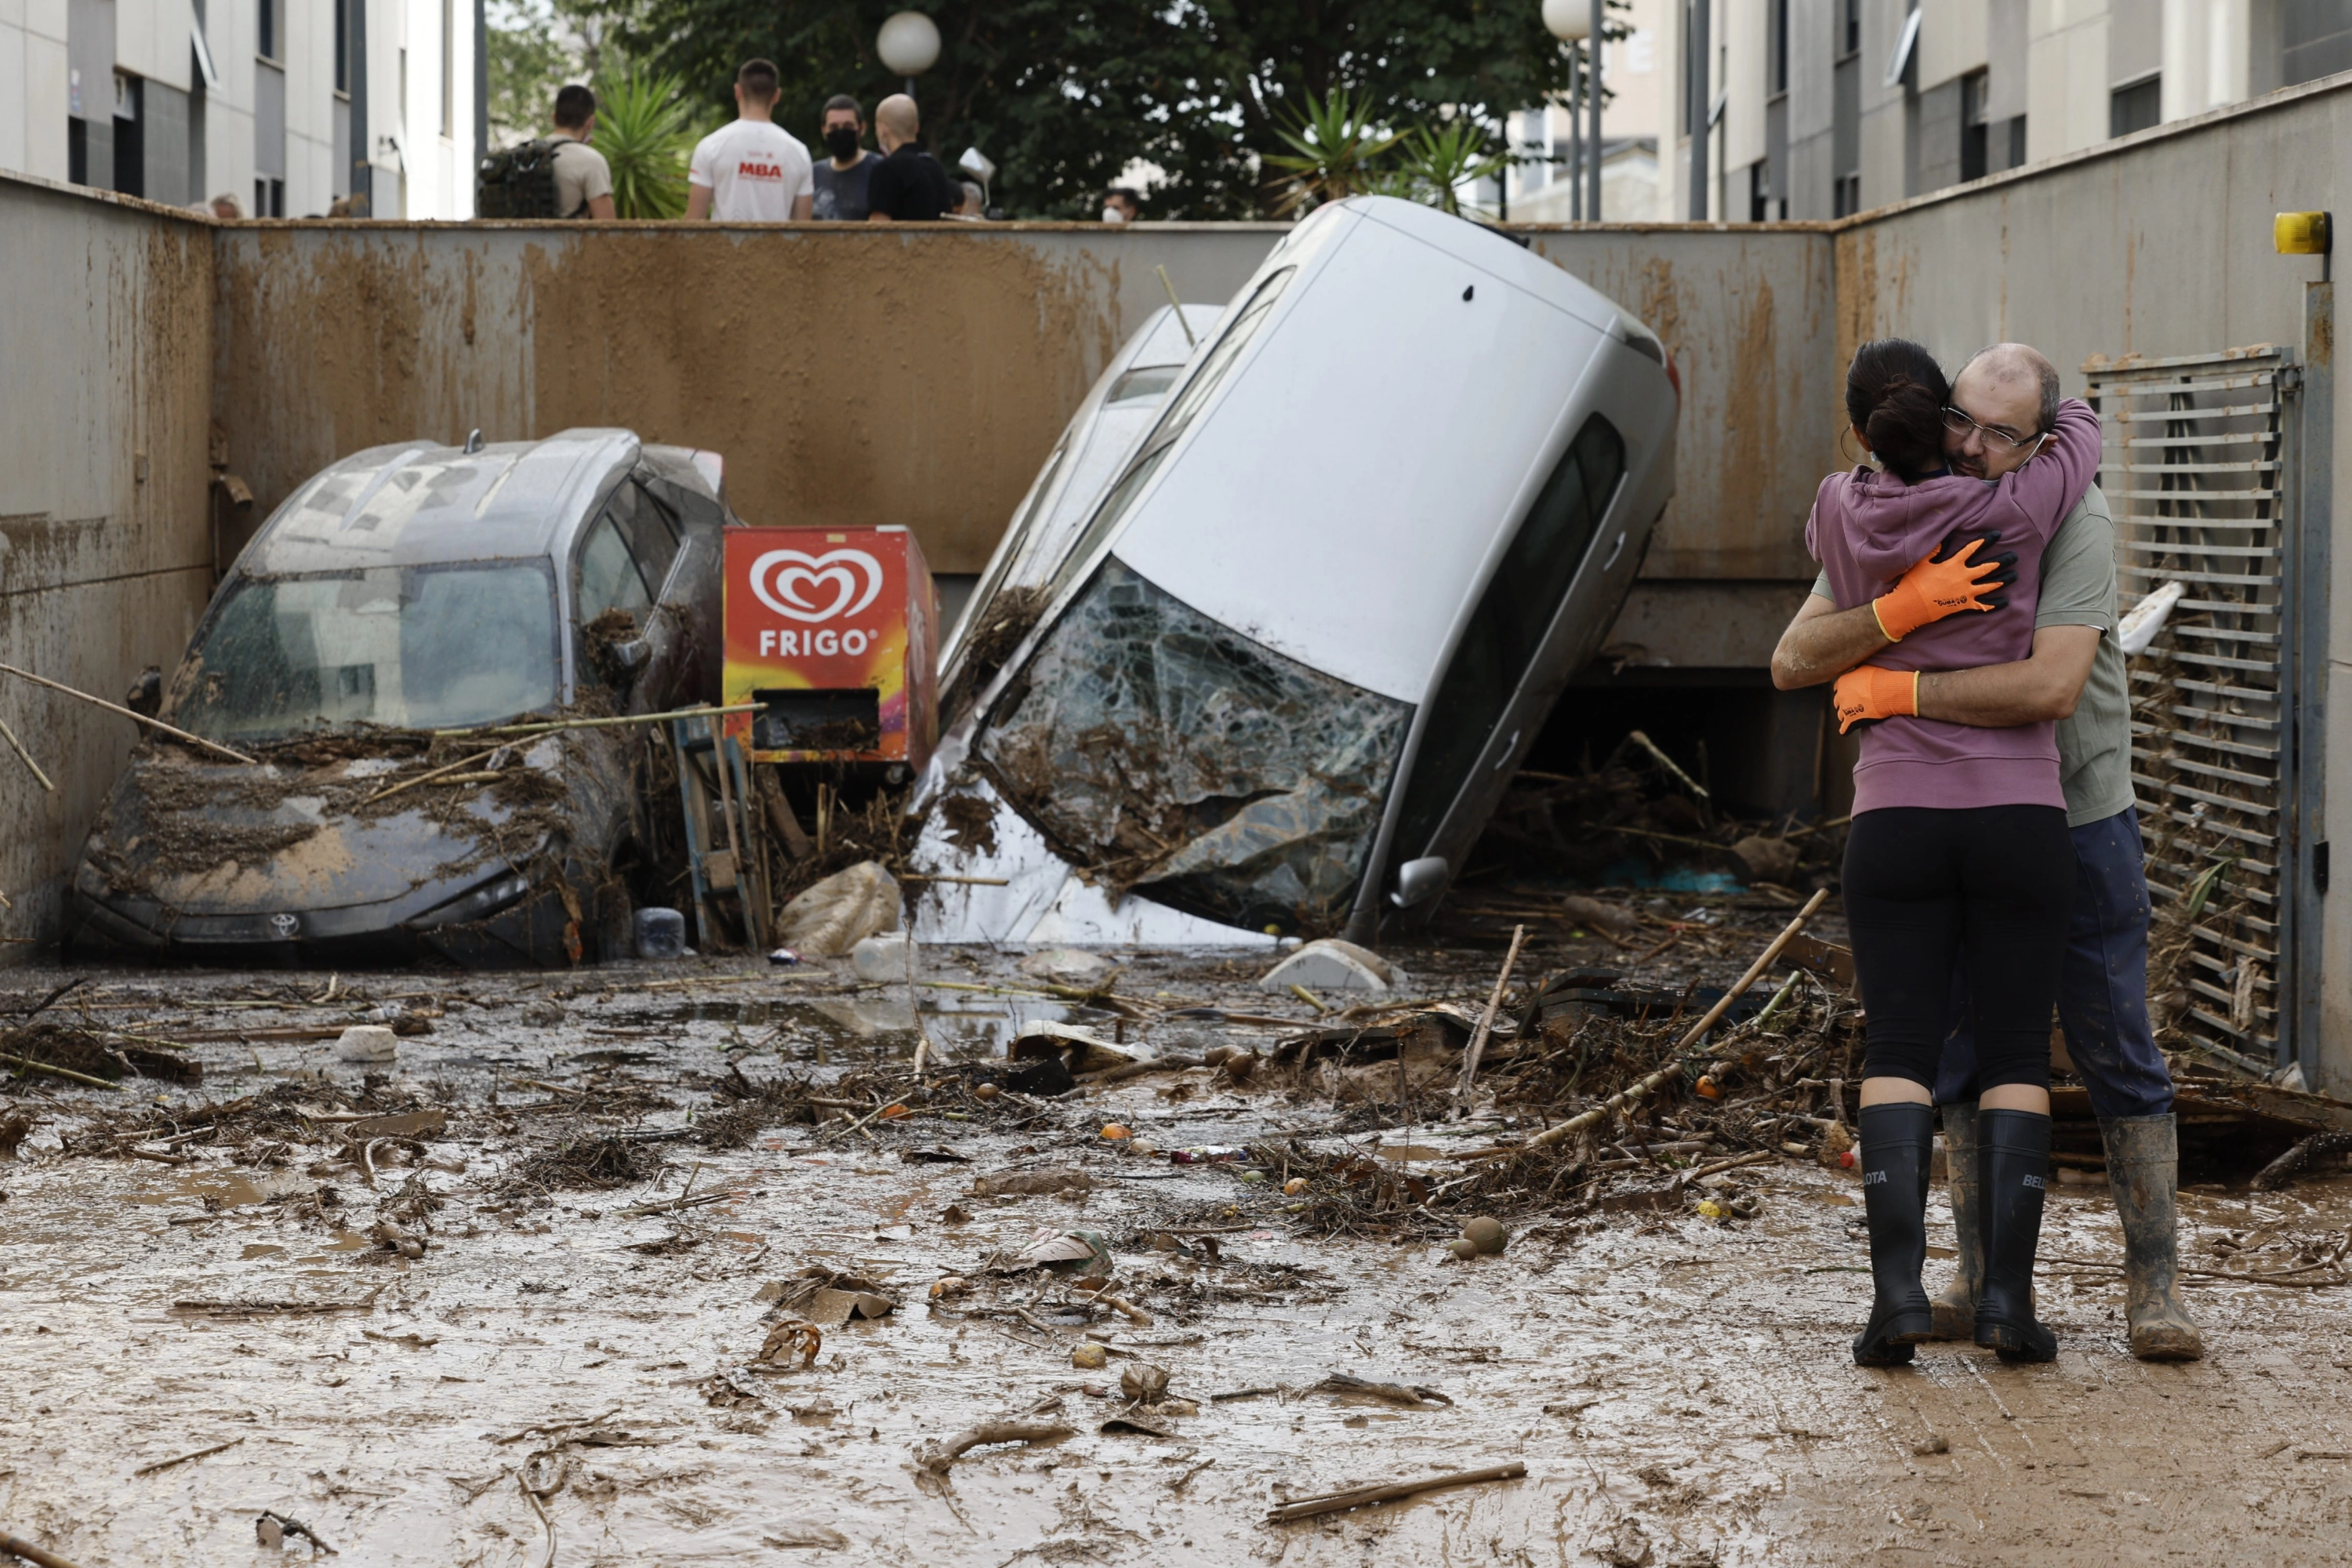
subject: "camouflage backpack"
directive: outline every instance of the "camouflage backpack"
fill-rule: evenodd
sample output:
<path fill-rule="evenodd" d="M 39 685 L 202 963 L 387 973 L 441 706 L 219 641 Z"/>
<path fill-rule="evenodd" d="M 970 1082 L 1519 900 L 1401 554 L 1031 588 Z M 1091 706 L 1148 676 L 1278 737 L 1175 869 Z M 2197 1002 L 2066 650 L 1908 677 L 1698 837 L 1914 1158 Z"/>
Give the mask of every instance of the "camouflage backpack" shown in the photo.
<path fill-rule="evenodd" d="M 487 219 L 554 218 L 568 216 L 559 212 L 555 171 L 556 153 L 560 143 L 552 139 L 537 139 L 493 153 L 482 159 L 478 174 L 477 216 Z"/>

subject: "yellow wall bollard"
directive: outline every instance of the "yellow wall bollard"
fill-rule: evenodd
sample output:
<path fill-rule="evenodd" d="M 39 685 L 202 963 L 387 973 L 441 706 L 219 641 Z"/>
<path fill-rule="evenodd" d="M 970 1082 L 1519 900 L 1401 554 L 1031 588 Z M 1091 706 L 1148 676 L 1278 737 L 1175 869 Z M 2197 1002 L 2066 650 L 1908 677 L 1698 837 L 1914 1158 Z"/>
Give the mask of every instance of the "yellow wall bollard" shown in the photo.
<path fill-rule="evenodd" d="M 2283 212 L 2275 215 L 2273 224 L 2274 250 L 2281 255 L 2327 255 L 2332 249 L 2332 216 L 2326 212 Z"/>

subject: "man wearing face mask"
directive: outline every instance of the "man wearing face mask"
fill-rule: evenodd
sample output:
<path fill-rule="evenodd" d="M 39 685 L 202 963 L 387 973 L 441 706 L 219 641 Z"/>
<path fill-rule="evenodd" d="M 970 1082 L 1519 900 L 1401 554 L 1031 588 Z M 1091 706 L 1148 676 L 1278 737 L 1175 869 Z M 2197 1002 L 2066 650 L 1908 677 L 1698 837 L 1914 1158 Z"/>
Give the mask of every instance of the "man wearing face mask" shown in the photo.
<path fill-rule="evenodd" d="M 1101 215 L 1102 221 L 1108 223 L 1129 223 L 1140 218 L 1140 196 L 1136 191 L 1124 187 L 1114 187 L 1107 192 Z"/>
<path fill-rule="evenodd" d="M 865 221 L 870 213 L 869 186 L 874 167 L 881 162 L 880 155 L 861 146 L 865 127 L 860 106 L 855 98 L 838 94 L 824 105 L 822 126 L 822 142 L 830 158 L 815 165 L 814 217 L 820 221 Z"/>

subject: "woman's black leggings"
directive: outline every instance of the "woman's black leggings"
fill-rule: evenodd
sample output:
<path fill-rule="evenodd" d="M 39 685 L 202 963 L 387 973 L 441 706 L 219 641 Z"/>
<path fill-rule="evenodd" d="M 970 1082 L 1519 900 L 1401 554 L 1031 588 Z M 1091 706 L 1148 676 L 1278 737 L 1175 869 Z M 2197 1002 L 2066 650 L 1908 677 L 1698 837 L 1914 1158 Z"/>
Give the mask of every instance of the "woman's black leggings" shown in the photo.
<path fill-rule="evenodd" d="M 1869 811 L 1853 819 L 1844 853 L 1843 896 L 1867 1023 L 1866 1076 L 1904 1078 L 1931 1088 L 1948 1029 L 1956 960 L 1965 955 L 1982 1087 L 2048 1084 L 2049 1040 L 2076 873 L 2074 848 L 2063 809 L 2048 806 L 2008 805 L 1961 809 L 1896 807 Z"/>

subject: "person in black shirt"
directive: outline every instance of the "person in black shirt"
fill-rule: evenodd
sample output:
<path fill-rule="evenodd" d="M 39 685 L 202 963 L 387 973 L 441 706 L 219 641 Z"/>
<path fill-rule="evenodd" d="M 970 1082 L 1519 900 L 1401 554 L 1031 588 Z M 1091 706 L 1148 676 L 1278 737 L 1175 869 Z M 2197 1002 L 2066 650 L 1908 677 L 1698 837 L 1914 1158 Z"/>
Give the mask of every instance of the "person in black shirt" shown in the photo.
<path fill-rule="evenodd" d="M 817 160 L 813 170 L 815 187 L 814 216 L 819 221 L 864 221 L 869 214 L 868 186 L 873 172 L 883 162 L 879 154 L 862 149 L 861 142 L 865 128 L 860 106 L 855 98 L 840 94 L 827 101 L 823 114 L 822 142 L 829 157 Z"/>
<path fill-rule="evenodd" d="M 914 99 L 901 93 L 886 98 L 876 109 L 875 132 L 886 155 L 871 174 L 867 190 L 870 222 L 937 221 L 958 206 L 961 195 L 937 159 L 919 145 L 919 116 Z"/>

